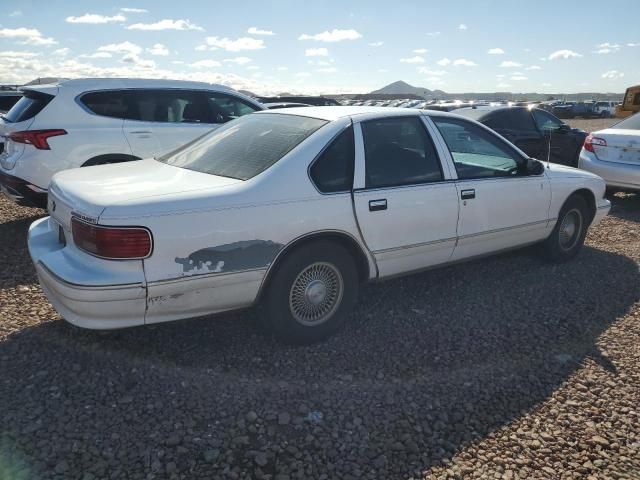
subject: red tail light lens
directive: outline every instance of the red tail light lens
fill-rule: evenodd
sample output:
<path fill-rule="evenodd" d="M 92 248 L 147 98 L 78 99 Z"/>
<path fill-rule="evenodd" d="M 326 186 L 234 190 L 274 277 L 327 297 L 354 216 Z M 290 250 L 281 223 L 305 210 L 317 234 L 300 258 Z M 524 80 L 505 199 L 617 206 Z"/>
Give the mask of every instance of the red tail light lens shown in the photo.
<path fill-rule="evenodd" d="M 50 147 L 48 143 L 48 138 L 56 136 L 65 135 L 68 133 L 63 129 L 50 129 L 46 130 L 38 130 L 14 132 L 9 135 L 9 139 L 17 143 L 29 144 L 34 146 L 35 148 L 43 150 L 50 150 Z"/>
<path fill-rule="evenodd" d="M 595 137 L 591 134 L 586 137 L 586 138 L 583 146 L 585 150 L 594 153 L 594 146 L 602 146 L 606 148 L 607 144 L 606 140 L 598 137 Z"/>
<path fill-rule="evenodd" d="M 152 252 L 152 237 L 149 230 L 139 227 L 108 227 L 89 224 L 74 218 L 71 223 L 74 242 L 78 248 L 98 257 L 110 259 L 139 259 L 149 257 Z"/>

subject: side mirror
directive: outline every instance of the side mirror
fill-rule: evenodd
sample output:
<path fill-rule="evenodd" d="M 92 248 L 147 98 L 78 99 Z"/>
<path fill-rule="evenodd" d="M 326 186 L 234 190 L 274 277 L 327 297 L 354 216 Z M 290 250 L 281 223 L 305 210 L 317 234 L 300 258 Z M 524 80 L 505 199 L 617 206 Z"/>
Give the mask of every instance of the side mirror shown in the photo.
<path fill-rule="evenodd" d="M 526 161 L 526 174 L 535 176 L 538 175 L 542 175 L 544 172 L 544 167 L 543 163 L 537 160 L 529 157 Z"/>
<path fill-rule="evenodd" d="M 562 123 L 558 129 L 559 134 L 560 133 L 568 133 L 571 129 L 571 127 L 569 125 Z"/>

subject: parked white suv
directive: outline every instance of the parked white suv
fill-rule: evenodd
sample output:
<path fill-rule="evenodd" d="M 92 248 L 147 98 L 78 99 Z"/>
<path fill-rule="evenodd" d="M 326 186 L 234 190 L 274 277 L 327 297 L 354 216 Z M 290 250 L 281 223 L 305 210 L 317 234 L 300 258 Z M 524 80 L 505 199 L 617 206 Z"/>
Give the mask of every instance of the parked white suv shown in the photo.
<path fill-rule="evenodd" d="M 615 117 L 615 111 L 616 105 L 620 102 L 608 101 L 599 101 L 595 103 L 593 111 L 594 115 L 604 118 Z"/>
<path fill-rule="evenodd" d="M 265 108 L 260 103 L 226 86 L 183 81 L 135 79 L 78 79 L 47 85 L 28 86 L 22 90 L 24 97 L 0 120 L 0 189 L 19 204 L 46 207 L 47 189 L 52 176 L 59 171 L 78 167 L 135 160 L 161 155 L 177 148 L 230 120 Z"/>

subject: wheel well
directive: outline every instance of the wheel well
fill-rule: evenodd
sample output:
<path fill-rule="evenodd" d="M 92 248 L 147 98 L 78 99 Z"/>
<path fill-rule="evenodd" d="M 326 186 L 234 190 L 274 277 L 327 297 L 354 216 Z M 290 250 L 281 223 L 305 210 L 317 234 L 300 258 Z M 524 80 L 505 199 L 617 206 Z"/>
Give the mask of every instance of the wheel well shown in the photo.
<path fill-rule="evenodd" d="M 106 164 L 126 162 L 136 160 L 140 160 L 140 158 L 132 155 L 126 154 L 102 154 L 104 155 L 99 155 L 88 160 L 80 166 L 82 167 L 91 166 Z"/>
<path fill-rule="evenodd" d="M 320 232 L 297 239 L 283 249 L 276 258 L 274 263 L 268 271 L 259 293 L 258 300 L 266 290 L 270 281 L 283 259 L 293 251 L 318 241 L 328 242 L 332 242 L 340 245 L 348 251 L 352 255 L 355 260 L 359 278 L 363 282 L 369 280 L 370 271 L 368 259 L 359 244 L 352 237 L 347 234 L 338 232 Z"/>
<path fill-rule="evenodd" d="M 581 196 L 586 202 L 588 206 L 590 215 L 589 222 L 590 224 L 593 219 L 595 215 L 596 211 L 596 203 L 594 194 L 591 190 L 584 188 L 586 189 L 580 189 L 576 191 L 571 195 Z"/>

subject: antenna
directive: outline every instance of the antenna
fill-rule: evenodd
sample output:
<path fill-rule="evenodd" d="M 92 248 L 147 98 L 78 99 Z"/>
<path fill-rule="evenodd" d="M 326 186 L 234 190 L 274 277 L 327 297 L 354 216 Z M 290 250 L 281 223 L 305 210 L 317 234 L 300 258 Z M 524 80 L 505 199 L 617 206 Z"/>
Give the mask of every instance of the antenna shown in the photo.
<path fill-rule="evenodd" d="M 547 129 L 548 142 L 547 161 L 547 169 L 550 169 L 550 158 L 551 140 L 551 135 L 552 131 L 551 129 Z"/>

